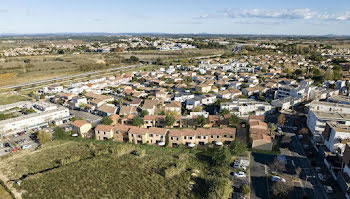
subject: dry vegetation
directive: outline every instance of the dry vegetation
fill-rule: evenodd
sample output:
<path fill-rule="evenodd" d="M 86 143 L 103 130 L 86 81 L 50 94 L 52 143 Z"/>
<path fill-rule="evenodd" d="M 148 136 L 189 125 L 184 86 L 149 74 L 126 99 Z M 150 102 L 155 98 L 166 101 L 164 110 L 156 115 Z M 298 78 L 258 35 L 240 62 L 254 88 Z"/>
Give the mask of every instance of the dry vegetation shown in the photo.
<path fill-rule="evenodd" d="M 124 61 L 133 55 L 137 57 L 141 60 L 155 60 L 158 58 L 165 60 L 179 58 L 185 58 L 206 55 L 210 55 L 223 53 L 223 50 L 207 49 L 200 50 L 198 49 L 189 49 L 191 50 L 175 51 L 150 51 L 124 52 L 109 54 L 81 54 L 47 55 L 20 57 L 9 57 L 0 59 L 0 79 L 5 81 L 0 81 L 0 86 L 12 85 L 58 77 L 86 71 L 110 68 L 113 67 L 117 67 L 121 65 L 130 64 Z"/>
<path fill-rule="evenodd" d="M 13 103 L 21 101 L 27 100 L 28 98 L 22 95 L 12 94 L 1 94 L 0 97 L 0 105 L 10 104 Z"/>
<path fill-rule="evenodd" d="M 206 159 L 203 151 L 180 148 L 164 148 L 145 145 L 136 145 L 107 141 L 101 142 L 90 140 L 69 141 L 57 140 L 44 145 L 40 148 L 32 151 L 22 151 L 18 153 L 5 156 L 0 158 L 0 170 L 8 179 L 19 181 L 21 186 L 11 182 L 18 192 L 23 192 L 22 198 L 228 198 L 232 190 L 231 185 L 228 181 L 229 169 L 223 166 L 212 167 L 210 161 Z"/>

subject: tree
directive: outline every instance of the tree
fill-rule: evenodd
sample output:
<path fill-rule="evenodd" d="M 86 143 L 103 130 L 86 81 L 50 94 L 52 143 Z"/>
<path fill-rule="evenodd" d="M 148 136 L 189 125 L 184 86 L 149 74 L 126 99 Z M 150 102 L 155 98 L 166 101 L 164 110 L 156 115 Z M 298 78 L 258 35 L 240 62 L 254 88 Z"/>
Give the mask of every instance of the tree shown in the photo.
<path fill-rule="evenodd" d="M 102 118 L 101 123 L 102 124 L 106 125 L 110 125 L 114 122 L 113 121 L 110 117 L 106 116 Z"/>
<path fill-rule="evenodd" d="M 239 155 L 243 154 L 244 152 L 248 150 L 245 143 L 241 142 L 242 141 L 235 140 L 230 147 L 230 148 L 232 155 L 236 156 Z"/>
<path fill-rule="evenodd" d="M 249 186 L 250 185 L 244 184 L 241 188 L 240 192 L 245 196 L 250 194 L 251 190 Z"/>
<path fill-rule="evenodd" d="M 195 119 L 195 124 L 198 126 L 203 127 L 206 123 L 207 125 L 207 119 L 202 115 L 201 115 L 196 118 Z"/>
<path fill-rule="evenodd" d="M 121 107 L 123 103 L 123 99 L 122 98 L 118 98 L 120 99 L 115 100 L 116 105 L 120 106 Z"/>
<path fill-rule="evenodd" d="M 241 120 L 234 114 L 232 114 L 228 120 L 228 125 L 232 127 L 237 127 L 238 125 L 239 123 L 240 125 Z"/>
<path fill-rule="evenodd" d="M 173 126 L 174 122 L 175 122 L 175 118 L 173 116 L 169 115 L 168 114 L 165 118 L 165 122 L 166 126 L 170 126 L 169 127 Z"/>
<path fill-rule="evenodd" d="M 44 144 L 50 141 L 51 141 L 51 134 L 48 133 L 44 131 L 40 131 L 36 132 L 36 137 L 40 144 Z"/>
<path fill-rule="evenodd" d="M 269 123 L 270 129 L 271 127 L 271 132 L 273 132 L 277 129 L 276 128 L 275 124 L 271 123 Z"/>
<path fill-rule="evenodd" d="M 207 197 L 205 198 L 212 199 L 219 199 L 217 198 L 223 199 L 227 199 L 231 197 L 233 189 L 232 188 L 232 182 L 229 178 L 225 177 L 223 177 L 213 176 L 215 175 L 209 177 L 208 184 L 212 185 L 209 188 L 208 193 L 209 193 Z"/>
<path fill-rule="evenodd" d="M 1 120 L 5 120 L 9 118 L 11 117 L 7 114 L 3 113 L 0 112 L 0 122 Z"/>
<path fill-rule="evenodd" d="M 201 112 L 202 110 L 202 106 L 196 106 L 191 110 L 194 112 Z"/>
<path fill-rule="evenodd" d="M 285 169 L 285 165 L 279 162 L 279 161 L 276 157 L 273 162 L 269 164 L 269 168 L 270 167 L 272 171 L 281 172 L 283 172 Z"/>
<path fill-rule="evenodd" d="M 309 134 L 309 130 L 308 129 L 304 127 L 305 128 L 301 128 L 299 131 L 299 134 L 302 135 L 306 136 L 307 135 Z"/>
<path fill-rule="evenodd" d="M 54 130 L 53 137 L 56 139 L 63 139 L 68 137 L 69 136 L 62 128 L 58 127 L 57 126 Z"/>
<path fill-rule="evenodd" d="M 227 109 L 224 109 L 220 111 L 220 115 L 223 116 L 228 114 L 231 112 Z"/>
<path fill-rule="evenodd" d="M 334 78 L 334 73 L 332 69 L 330 68 L 328 68 L 325 73 L 324 76 L 325 79 L 328 80 L 333 80 Z"/>
<path fill-rule="evenodd" d="M 132 124 L 135 126 L 139 127 L 143 125 L 144 122 L 142 118 L 138 116 L 135 116 L 132 120 Z"/>
<path fill-rule="evenodd" d="M 218 166 L 223 166 L 229 164 L 232 158 L 232 155 L 229 149 L 225 147 L 223 148 L 221 148 L 215 151 L 212 156 L 213 163 Z"/>
<path fill-rule="evenodd" d="M 293 186 L 289 183 L 291 182 L 274 182 L 272 186 L 272 190 L 273 198 L 283 199 L 287 199 L 290 192 L 291 190 L 292 192 Z"/>
<path fill-rule="evenodd" d="M 129 61 L 132 62 L 138 62 L 139 60 L 139 58 L 135 56 L 130 56 Z"/>
<path fill-rule="evenodd" d="M 143 117 L 150 114 L 149 113 L 147 110 L 142 110 L 141 115 L 141 117 Z"/>
<path fill-rule="evenodd" d="M 288 147 L 291 142 L 291 138 L 288 136 L 283 136 L 281 140 L 281 142 L 280 142 L 283 147 Z"/>
<path fill-rule="evenodd" d="M 286 120 L 286 118 L 284 114 L 283 113 L 279 115 L 277 119 L 277 122 L 280 127 L 282 127 Z"/>

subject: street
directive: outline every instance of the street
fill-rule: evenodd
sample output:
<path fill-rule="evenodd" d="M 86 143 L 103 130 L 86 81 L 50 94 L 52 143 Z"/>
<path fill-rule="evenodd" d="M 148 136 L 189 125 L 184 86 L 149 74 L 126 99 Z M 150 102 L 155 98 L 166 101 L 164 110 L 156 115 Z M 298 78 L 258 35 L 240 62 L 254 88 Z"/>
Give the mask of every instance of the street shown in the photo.
<path fill-rule="evenodd" d="M 285 156 L 287 161 L 286 170 L 286 174 L 292 175 L 296 175 L 296 168 L 301 168 L 302 169 L 298 178 L 300 178 L 300 181 L 293 181 L 294 187 L 293 198 L 302 198 L 306 196 L 313 199 L 336 198 L 343 198 L 336 194 L 329 194 L 325 193 L 323 186 L 318 179 L 316 173 L 312 167 L 309 160 L 306 157 L 304 150 L 298 140 L 295 134 L 289 133 L 285 133 L 286 135 L 291 137 L 292 141 L 288 148 L 281 150 L 281 155 Z M 270 170 L 268 165 L 273 162 L 277 155 L 256 153 L 252 153 L 251 158 L 251 167 L 250 171 L 251 179 L 251 199 L 262 198 L 271 198 L 271 190 L 270 179 L 268 179 L 269 170 Z"/>

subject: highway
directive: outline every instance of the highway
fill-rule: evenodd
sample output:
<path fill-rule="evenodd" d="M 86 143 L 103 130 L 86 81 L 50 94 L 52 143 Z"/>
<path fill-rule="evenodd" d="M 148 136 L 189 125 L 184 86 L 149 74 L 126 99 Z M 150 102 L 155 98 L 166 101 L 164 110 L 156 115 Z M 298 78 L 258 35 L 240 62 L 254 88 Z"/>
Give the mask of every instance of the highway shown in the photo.
<path fill-rule="evenodd" d="M 108 73 L 121 70 L 126 69 L 134 68 L 142 65 L 137 64 L 137 65 L 124 66 L 122 67 L 106 69 L 102 70 L 98 70 L 96 71 L 83 73 L 71 75 L 60 77 L 53 78 L 45 80 L 36 81 L 28 83 L 19 84 L 15 85 L 4 86 L 0 87 L 0 89 L 13 89 L 30 86 L 34 86 L 37 84 L 42 84 L 64 80 L 78 77 L 82 77 L 90 75 L 96 75 L 102 73 Z"/>

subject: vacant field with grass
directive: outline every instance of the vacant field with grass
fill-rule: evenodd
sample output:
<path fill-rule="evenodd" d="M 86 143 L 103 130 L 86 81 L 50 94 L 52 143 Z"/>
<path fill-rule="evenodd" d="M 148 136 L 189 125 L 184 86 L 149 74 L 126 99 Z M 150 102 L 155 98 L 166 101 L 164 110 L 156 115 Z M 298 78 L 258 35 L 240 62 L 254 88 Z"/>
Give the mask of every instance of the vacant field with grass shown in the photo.
<path fill-rule="evenodd" d="M 224 52 L 224 50 L 209 49 L 187 49 L 189 50 L 173 51 L 137 51 L 102 54 L 78 54 L 48 55 L 13 57 L 0 58 L 0 79 L 5 81 L 0 81 L 0 86 L 12 85 L 47 79 L 57 77 L 95 70 L 117 67 L 122 65 L 135 64 L 126 62 L 131 56 L 135 56 L 142 60 L 155 60 L 159 58 L 163 60 L 175 59 L 176 58 L 180 59 L 199 56 L 208 55 L 220 54 Z"/>
<path fill-rule="evenodd" d="M 3 199 L 12 199 L 11 195 L 3 188 L 5 187 L 0 186 L 0 198 Z"/>
<path fill-rule="evenodd" d="M 21 101 L 27 100 L 28 98 L 22 95 L 14 94 L 0 94 L 0 105 L 10 104 L 13 103 Z"/>
<path fill-rule="evenodd" d="M 226 166 L 213 166 L 208 152 L 195 149 L 173 148 L 117 143 L 110 141 L 101 142 L 89 140 L 70 141 L 66 140 L 57 140 L 46 144 L 35 150 L 23 151 L 0 158 L 0 170 L 11 186 L 15 187 L 17 193 L 22 193 L 22 198 L 228 198 L 232 190 L 232 185 L 228 178 L 229 170 Z M 17 180 L 21 185 L 14 184 Z"/>

